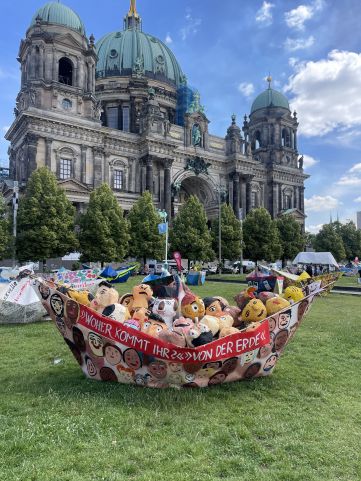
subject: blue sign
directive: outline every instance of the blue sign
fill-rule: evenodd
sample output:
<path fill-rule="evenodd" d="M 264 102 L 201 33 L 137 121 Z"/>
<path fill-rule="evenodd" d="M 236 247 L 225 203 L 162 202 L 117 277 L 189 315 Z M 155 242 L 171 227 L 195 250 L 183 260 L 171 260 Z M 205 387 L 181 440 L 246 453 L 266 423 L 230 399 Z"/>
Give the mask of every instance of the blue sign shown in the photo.
<path fill-rule="evenodd" d="M 168 229 L 168 224 L 166 223 L 160 223 L 159 225 L 158 223 L 158 228 L 159 234 L 166 234 Z"/>

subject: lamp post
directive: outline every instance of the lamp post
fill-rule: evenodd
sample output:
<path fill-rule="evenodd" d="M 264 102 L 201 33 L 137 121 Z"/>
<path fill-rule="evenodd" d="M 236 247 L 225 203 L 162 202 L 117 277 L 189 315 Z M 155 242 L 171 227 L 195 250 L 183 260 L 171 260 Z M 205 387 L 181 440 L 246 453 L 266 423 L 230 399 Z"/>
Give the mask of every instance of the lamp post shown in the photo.
<path fill-rule="evenodd" d="M 158 209 L 158 213 L 163 223 L 165 223 L 166 227 L 166 232 L 165 258 L 163 266 L 165 270 L 168 270 L 168 229 L 167 214 L 166 210 L 162 209 Z"/>

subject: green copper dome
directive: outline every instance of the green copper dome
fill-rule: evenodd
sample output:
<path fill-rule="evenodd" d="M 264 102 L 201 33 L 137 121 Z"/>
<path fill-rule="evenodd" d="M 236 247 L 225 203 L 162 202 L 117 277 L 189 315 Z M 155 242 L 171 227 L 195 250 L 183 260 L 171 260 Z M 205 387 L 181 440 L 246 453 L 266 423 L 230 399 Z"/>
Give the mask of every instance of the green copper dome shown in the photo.
<path fill-rule="evenodd" d="M 286 97 L 282 94 L 274 89 L 269 88 L 257 96 L 252 105 L 251 110 L 251 114 L 260 109 L 271 107 L 280 107 L 285 109 L 290 110 L 289 103 Z"/>
<path fill-rule="evenodd" d="M 151 35 L 147 34 L 136 28 L 129 28 L 123 31 L 113 32 L 106 35 L 97 42 L 96 46 L 98 57 L 96 72 L 97 78 L 103 78 L 117 76 L 128 76 L 135 74 L 140 76 L 144 75 L 148 77 L 173 84 L 177 86 L 182 82 L 183 76 L 182 71 L 174 55 L 168 47 L 161 41 Z"/>
<path fill-rule="evenodd" d="M 37 19 L 39 16 L 42 22 L 51 24 L 62 25 L 70 28 L 76 30 L 85 36 L 85 30 L 84 25 L 80 18 L 73 10 L 61 3 L 53 2 L 49 2 L 38 10 L 34 15 L 32 19 L 30 27 L 36 25 Z"/>

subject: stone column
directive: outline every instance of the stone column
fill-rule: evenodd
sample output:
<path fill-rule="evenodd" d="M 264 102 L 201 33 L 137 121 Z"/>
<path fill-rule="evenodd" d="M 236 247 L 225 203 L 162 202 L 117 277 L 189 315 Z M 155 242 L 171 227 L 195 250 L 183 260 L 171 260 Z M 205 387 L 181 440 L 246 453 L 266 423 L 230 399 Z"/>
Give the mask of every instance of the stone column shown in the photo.
<path fill-rule="evenodd" d="M 294 135 L 294 150 L 298 151 L 297 150 L 297 131 L 295 130 L 293 131 Z"/>
<path fill-rule="evenodd" d="M 167 213 L 168 217 L 168 221 L 170 221 L 171 215 L 171 171 L 172 161 L 167 159 L 164 162 L 164 208 Z"/>
<path fill-rule="evenodd" d="M 278 184 L 278 211 L 284 210 L 283 209 L 283 200 L 282 189 L 282 185 L 280 184 Z"/>
<path fill-rule="evenodd" d="M 275 218 L 277 217 L 278 211 L 278 185 L 277 183 L 273 183 L 272 188 L 272 217 Z"/>
<path fill-rule="evenodd" d="M 46 138 L 45 141 L 46 145 L 45 154 L 45 166 L 51 171 L 52 164 L 51 160 L 52 154 L 52 145 L 53 139 L 51 138 Z"/>
<path fill-rule="evenodd" d="M 104 152 L 102 148 L 100 147 L 93 147 L 93 182 L 94 188 L 96 188 L 100 186 L 103 182 L 103 164 Z"/>
<path fill-rule="evenodd" d="M 305 187 L 301 186 L 299 188 L 299 208 L 304 214 L 304 193 Z"/>
<path fill-rule="evenodd" d="M 58 63 L 56 53 L 53 49 L 53 59 L 52 74 L 52 78 L 54 81 L 58 81 Z"/>
<path fill-rule="evenodd" d="M 152 194 L 153 194 L 153 165 L 152 160 L 150 156 L 147 156 L 146 161 L 146 184 L 145 188 Z"/>
<path fill-rule="evenodd" d="M 146 166 L 144 161 L 141 161 L 140 164 L 140 193 L 143 194 L 146 189 Z"/>
<path fill-rule="evenodd" d="M 44 48 L 42 44 L 39 48 L 40 48 L 39 57 L 39 75 L 40 79 L 44 79 L 44 57 L 45 59 L 44 52 Z"/>
<path fill-rule="evenodd" d="M 246 198 L 247 200 L 246 189 L 246 182 L 245 178 L 241 178 L 240 190 L 241 192 L 241 200 L 242 214 L 242 218 L 244 219 L 247 213 L 247 203 Z"/>
<path fill-rule="evenodd" d="M 240 204 L 240 178 L 239 173 L 235 172 L 234 171 L 233 178 L 233 209 L 235 216 L 239 219 L 240 210 L 239 212 Z"/>
<path fill-rule="evenodd" d="M 26 136 L 27 148 L 27 154 L 28 159 L 27 166 L 27 179 L 31 174 L 37 167 L 36 163 L 37 149 L 38 139 L 39 137 L 33 134 L 29 134 Z"/>
<path fill-rule="evenodd" d="M 249 175 L 247 176 L 246 191 L 246 213 L 248 214 L 252 207 L 252 186 L 251 182 L 253 178 L 253 176 Z"/>
<path fill-rule="evenodd" d="M 45 53 L 45 80 L 46 82 L 50 82 L 52 80 L 53 60 L 52 50 L 47 50 Z"/>
<path fill-rule="evenodd" d="M 88 63 L 86 66 L 87 70 L 87 91 L 90 92 L 91 92 L 92 88 L 91 71 L 91 67 Z"/>
<path fill-rule="evenodd" d="M 78 86 L 82 89 L 84 89 L 84 64 L 82 60 L 83 59 L 78 59 L 78 66 L 79 82 Z"/>
<path fill-rule="evenodd" d="M 104 183 L 108 184 L 111 188 L 114 186 L 110 185 L 112 182 L 112 180 L 110 178 L 110 166 L 109 159 L 111 155 L 109 152 L 105 152 L 104 163 Z M 124 171 L 123 176 L 124 174 L 123 183 L 126 182 L 126 171 Z M 124 184 L 123 187 L 124 189 Z"/>
<path fill-rule="evenodd" d="M 87 183 L 86 174 L 87 176 L 87 161 L 86 157 L 87 151 L 87 146 L 85 145 L 81 145 L 81 182 L 85 184 Z"/>
<path fill-rule="evenodd" d="M 293 206 L 294 208 L 299 209 L 299 204 L 298 191 L 298 187 L 296 186 L 294 186 L 293 199 Z"/>

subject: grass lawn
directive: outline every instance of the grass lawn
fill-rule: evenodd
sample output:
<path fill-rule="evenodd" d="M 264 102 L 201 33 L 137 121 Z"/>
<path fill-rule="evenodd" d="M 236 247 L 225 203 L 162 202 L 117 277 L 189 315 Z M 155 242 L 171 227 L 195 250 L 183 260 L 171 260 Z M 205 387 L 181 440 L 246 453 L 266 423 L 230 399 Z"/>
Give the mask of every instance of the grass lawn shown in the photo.
<path fill-rule="evenodd" d="M 361 409 L 360 368 L 361 361 L 360 338 L 361 332 L 360 299 L 336 294 L 316 300 L 295 337 L 289 345 L 272 376 L 199 390 L 156 390 L 87 380 L 51 322 L 20 326 L 0 326 L 1 369 L 0 374 L 0 481 L 204 481 L 208 480 L 263 481 L 355 481 L 361 480 Z M 193 290 L 203 296 L 217 293 L 231 299 L 238 289 L 237 284 L 208 283 Z M 120 292 L 127 292 L 137 278 L 120 287 Z M 53 359 L 59 356 L 63 361 L 55 366 Z"/>

